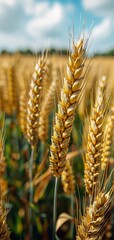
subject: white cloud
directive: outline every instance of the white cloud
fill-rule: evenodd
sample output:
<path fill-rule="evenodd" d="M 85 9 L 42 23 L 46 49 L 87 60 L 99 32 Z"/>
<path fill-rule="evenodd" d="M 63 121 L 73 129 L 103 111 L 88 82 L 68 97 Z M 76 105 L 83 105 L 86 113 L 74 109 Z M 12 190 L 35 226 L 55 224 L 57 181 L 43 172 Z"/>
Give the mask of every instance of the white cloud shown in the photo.
<path fill-rule="evenodd" d="M 48 8 L 48 4 L 49 6 L 48 2 L 44 1 L 41 2 L 32 4 L 30 4 L 27 9 L 27 10 L 29 14 L 38 15 L 39 13 L 39 15 L 43 13 L 45 14 Z"/>
<path fill-rule="evenodd" d="M 90 0 L 82 0 L 83 5 L 87 11 L 88 10 L 93 11 L 96 15 L 100 15 L 105 16 L 110 15 L 111 17 L 114 13 L 114 0 L 92 0 L 94 1 Z"/>
<path fill-rule="evenodd" d="M 38 36 L 39 30 L 41 34 L 42 32 L 43 34 L 51 29 L 53 31 L 56 26 L 60 27 L 57 25 L 60 24 L 64 18 L 64 11 L 63 7 L 60 3 L 56 3 L 50 8 L 48 4 L 40 5 L 40 11 L 40 15 L 38 15 L 30 21 L 29 21 L 27 25 L 27 29 L 28 33 L 29 33 L 34 36 Z M 39 8 L 37 8 L 38 9 L 39 11 Z"/>
<path fill-rule="evenodd" d="M 93 29 L 92 34 L 93 42 L 97 52 L 100 51 L 105 51 L 112 47 L 112 40 L 114 37 L 114 23 L 113 19 L 114 13 L 114 0 L 82 0 L 82 3 L 86 11 L 88 11 L 92 13 L 93 15 L 93 20 L 95 16 L 99 20 L 99 24 L 98 22 Z M 113 45 L 114 47 L 114 44 Z"/>
<path fill-rule="evenodd" d="M 63 3 L 56 1 L 50 4 L 47 0 L 42 1 L 30 0 L 0 0 L 0 48 L 8 48 L 12 49 L 24 47 L 41 48 L 51 37 L 51 46 L 63 46 L 63 40 L 65 44 L 64 34 L 68 33 L 68 18 L 70 18 L 70 13 L 72 16 L 73 8 L 72 4 Z"/>
<path fill-rule="evenodd" d="M 48 45 L 50 41 L 50 47 L 56 47 L 60 48 L 69 46 L 68 38 L 69 33 L 68 29 L 70 25 L 72 30 L 72 26 L 73 16 L 75 16 L 76 4 L 75 6 L 71 3 L 63 3 L 57 0 L 52 3 L 46 0 L 42 0 L 38 1 L 34 0 L 0 0 L 0 49 L 5 48 L 9 49 L 26 48 L 31 48 L 36 50 Z M 112 14 L 114 10 L 114 0 L 82 0 L 83 6 L 89 11 L 95 15 L 99 15 L 100 17 L 99 23 L 93 27 L 92 36 L 95 47 L 99 51 L 102 47 L 102 50 L 106 43 L 109 47 L 110 45 L 109 41 L 112 33 L 114 30 L 114 24 Z M 77 32 L 78 27 L 77 18 L 76 22 Z"/>
<path fill-rule="evenodd" d="M 97 25 L 93 28 L 92 35 L 94 39 L 94 41 L 98 43 L 101 42 L 102 42 L 103 38 L 105 41 L 109 36 L 110 38 L 111 32 L 111 21 L 108 17 L 107 19 L 104 19 L 101 23 Z"/>
<path fill-rule="evenodd" d="M 14 6 L 16 1 L 14 0 L 9 0 L 11 1 L 7 0 L 0 0 L 0 4 L 2 4 L 8 6 Z"/>
<path fill-rule="evenodd" d="M 21 5 L 21 0 L 19 3 L 19 0 L 11 0 L 11 3 L 10 1 L 6 0 L 0 0 L 0 32 L 9 33 L 20 31 L 23 27 L 25 23 L 26 19 L 25 10 L 22 4 Z M 8 3 L 10 2 L 10 4 Z"/>

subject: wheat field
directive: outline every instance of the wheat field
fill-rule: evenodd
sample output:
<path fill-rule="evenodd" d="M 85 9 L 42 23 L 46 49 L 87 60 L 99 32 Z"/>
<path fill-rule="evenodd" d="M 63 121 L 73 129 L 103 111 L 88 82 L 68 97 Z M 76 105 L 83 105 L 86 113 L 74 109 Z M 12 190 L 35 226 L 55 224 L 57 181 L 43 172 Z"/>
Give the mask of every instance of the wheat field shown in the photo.
<path fill-rule="evenodd" d="M 1 199 L 0 206 L 0 239 L 5 240 L 34 240 L 38 239 L 49 240 L 53 239 L 100 240 L 114 239 L 114 214 L 113 210 L 114 192 L 114 178 L 113 174 L 114 158 L 114 79 L 114 61 L 113 57 L 100 57 L 88 58 L 86 55 L 86 44 L 83 38 L 73 45 L 73 51 L 66 56 L 56 54 L 51 55 L 47 52 L 40 55 L 33 56 L 17 54 L 9 55 L 8 54 L 0 55 L 0 170 L 0 195 Z"/>

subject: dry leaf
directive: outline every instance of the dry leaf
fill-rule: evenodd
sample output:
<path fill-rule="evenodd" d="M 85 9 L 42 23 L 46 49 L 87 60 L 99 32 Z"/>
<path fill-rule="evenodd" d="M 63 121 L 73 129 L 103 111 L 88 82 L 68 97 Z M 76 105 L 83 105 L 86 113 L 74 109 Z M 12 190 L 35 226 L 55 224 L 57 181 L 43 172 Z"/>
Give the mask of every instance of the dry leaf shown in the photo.
<path fill-rule="evenodd" d="M 56 223 L 56 233 L 60 227 L 65 223 L 70 220 L 70 221 L 75 222 L 75 219 L 68 214 L 67 213 L 64 213 L 60 214 L 58 219 Z"/>
<path fill-rule="evenodd" d="M 49 168 L 47 171 L 42 174 L 42 175 L 37 178 L 36 177 L 33 181 L 33 184 L 36 186 L 41 182 L 45 180 L 50 177 L 51 179 L 52 176 L 52 174 Z"/>
<path fill-rule="evenodd" d="M 44 155 L 41 163 L 39 164 L 36 175 L 35 174 L 34 180 L 38 178 L 45 166 L 47 161 L 48 151 L 47 149 Z"/>
<path fill-rule="evenodd" d="M 42 196 L 44 194 L 45 190 L 46 189 L 49 182 L 51 178 L 51 175 L 47 176 L 46 178 L 39 182 L 39 184 L 37 186 L 34 196 L 34 202 L 38 202 L 38 201 Z"/>

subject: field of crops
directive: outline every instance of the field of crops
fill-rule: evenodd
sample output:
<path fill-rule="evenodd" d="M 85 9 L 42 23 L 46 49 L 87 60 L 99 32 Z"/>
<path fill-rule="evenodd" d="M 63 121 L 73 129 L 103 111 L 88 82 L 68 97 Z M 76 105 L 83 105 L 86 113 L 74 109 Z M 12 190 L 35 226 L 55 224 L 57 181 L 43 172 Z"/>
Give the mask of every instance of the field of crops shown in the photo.
<path fill-rule="evenodd" d="M 19 54 L 11 55 L 0 55 L 0 192 L 1 196 L 0 207 L 0 239 L 7 240 L 30 240 L 34 239 L 49 240 L 53 239 L 100 240 L 114 239 L 113 214 L 114 182 L 113 170 L 114 162 L 114 59 L 110 57 L 98 57 L 91 59 L 87 58 L 85 54 L 83 38 L 73 46 L 73 52 L 68 54 L 68 56 L 43 54 L 42 56 L 24 56 Z"/>

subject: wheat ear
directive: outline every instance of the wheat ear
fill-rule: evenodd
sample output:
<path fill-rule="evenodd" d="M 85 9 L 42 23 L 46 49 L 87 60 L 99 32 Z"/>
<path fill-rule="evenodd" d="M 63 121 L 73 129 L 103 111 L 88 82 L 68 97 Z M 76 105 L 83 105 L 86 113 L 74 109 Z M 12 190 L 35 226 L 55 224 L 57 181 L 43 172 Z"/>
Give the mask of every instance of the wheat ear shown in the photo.
<path fill-rule="evenodd" d="M 113 186 L 110 191 L 108 193 L 102 192 L 99 193 L 96 197 L 92 205 L 91 205 L 85 209 L 85 214 L 82 218 L 82 220 L 77 229 L 77 235 L 76 240 L 100 240 L 102 239 L 105 232 L 105 229 L 110 217 L 110 212 L 112 207 L 113 195 L 114 191 Z"/>
<path fill-rule="evenodd" d="M 17 86 L 17 81 L 16 77 L 15 68 L 14 66 L 9 66 L 7 70 L 7 74 L 8 86 L 8 96 L 9 100 L 10 110 L 11 111 L 10 114 L 12 114 L 17 111 L 18 111 L 19 103 L 18 97 Z"/>
<path fill-rule="evenodd" d="M 19 114 L 20 126 L 21 130 L 25 137 L 26 135 L 26 122 L 27 118 L 26 120 L 27 110 L 27 95 L 25 90 L 23 90 L 20 94 L 20 102 L 19 103 L 20 109 L 19 113 L 21 114 Z"/>
<path fill-rule="evenodd" d="M 4 101 L 3 88 L 2 83 L 0 86 L 0 112 L 4 112 Z"/>
<path fill-rule="evenodd" d="M 6 169 L 6 163 L 4 153 L 4 136 L 1 135 L 0 140 L 0 195 L 3 200 L 3 198 L 6 192 L 7 188 L 7 182 L 4 178 L 5 173 Z"/>
<path fill-rule="evenodd" d="M 47 59 L 45 65 L 45 74 L 43 84 L 43 91 L 42 102 L 45 101 L 46 98 L 45 98 L 47 94 L 47 93 L 52 81 L 52 65 L 49 59 Z"/>
<path fill-rule="evenodd" d="M 1 203 L 0 206 L 0 240 L 10 240 L 10 233 L 6 223 L 6 212 L 3 210 L 2 205 Z"/>
<path fill-rule="evenodd" d="M 7 76 L 7 71 L 4 67 L 2 70 L 3 70 L 2 77 L 2 84 L 3 82 L 2 88 L 3 96 L 4 112 L 9 115 L 11 114 L 11 107 L 10 106 L 8 92 L 9 92 L 8 88 L 9 89 L 8 85 Z"/>
<path fill-rule="evenodd" d="M 44 99 L 40 114 L 39 125 L 39 133 L 38 135 L 40 140 L 44 142 L 47 140 L 48 136 L 48 131 L 49 119 L 49 115 L 51 111 L 53 108 L 54 104 L 54 100 L 56 92 L 57 82 L 58 78 L 56 77 L 55 77 L 52 82 L 50 86 L 49 85 L 49 89 Z"/>
<path fill-rule="evenodd" d="M 27 124 L 26 129 L 27 127 L 26 133 L 27 131 L 27 137 L 28 141 L 31 145 L 32 151 L 31 150 L 31 155 L 29 163 L 29 168 L 30 182 L 30 186 L 29 203 L 32 204 L 33 200 L 33 164 L 35 149 L 38 139 L 38 134 L 39 118 L 39 114 L 40 110 L 42 93 L 43 79 L 45 71 L 45 60 L 43 56 L 41 59 L 40 57 L 38 64 L 36 64 L 34 73 L 33 74 L 30 86 L 29 97 L 28 105 L 27 110 Z M 29 209 L 30 221 L 30 234 L 31 240 L 33 236 L 32 221 L 32 209 Z"/>
<path fill-rule="evenodd" d="M 66 76 L 64 79 L 63 87 L 61 91 L 61 95 L 60 100 L 58 104 L 58 111 L 55 118 L 55 123 L 53 127 L 53 134 L 51 138 L 50 155 L 51 153 L 50 159 L 49 157 L 50 163 L 50 167 L 51 171 L 54 176 L 59 177 L 64 169 L 65 165 L 66 155 L 67 155 L 70 138 L 70 134 L 72 130 L 72 127 L 75 116 L 76 108 L 79 101 L 79 96 L 82 88 L 81 87 L 84 77 L 82 77 L 82 73 L 84 68 L 84 40 L 80 39 L 78 43 L 75 46 L 73 43 L 73 52 L 69 57 L 67 64 L 67 69 Z"/>
<path fill-rule="evenodd" d="M 45 62 L 44 58 L 41 58 L 38 63 L 39 64 L 36 64 L 34 73 L 33 74 L 30 86 L 29 97 L 27 112 L 27 138 L 29 143 L 33 146 L 34 146 L 37 144 L 38 138 L 38 130 L 39 120 L 39 116 L 41 101 L 42 89 L 44 73 L 45 73 Z"/>
<path fill-rule="evenodd" d="M 61 179 L 63 187 L 64 192 L 68 195 L 74 194 L 75 190 L 75 181 L 73 171 L 71 164 L 71 161 L 70 160 L 66 160 L 65 168 L 64 169 L 61 175 Z"/>
<path fill-rule="evenodd" d="M 114 120 L 114 107 L 111 107 L 110 112 L 110 114 L 107 119 L 107 123 L 105 127 L 104 136 L 103 148 L 102 152 L 101 163 L 101 167 L 102 169 L 106 169 L 106 168 L 108 161 L 108 160 L 110 156 L 111 150 L 111 146 L 113 134 Z"/>
<path fill-rule="evenodd" d="M 102 85 L 101 83 L 104 83 L 104 76 L 101 80 L 101 81 L 98 86 L 96 94 L 96 98 L 94 107 L 92 109 L 92 113 L 90 117 L 89 127 L 88 136 L 87 147 L 85 159 L 85 164 L 84 178 L 86 190 L 91 196 L 94 191 L 94 186 L 96 185 L 98 178 L 101 166 L 101 157 L 103 137 L 103 131 L 102 127 L 103 125 L 104 111 L 103 94 L 103 90 L 105 87 L 105 83 L 103 86 L 104 86 L 102 89 Z M 103 78 L 103 82 L 102 81 Z"/>

